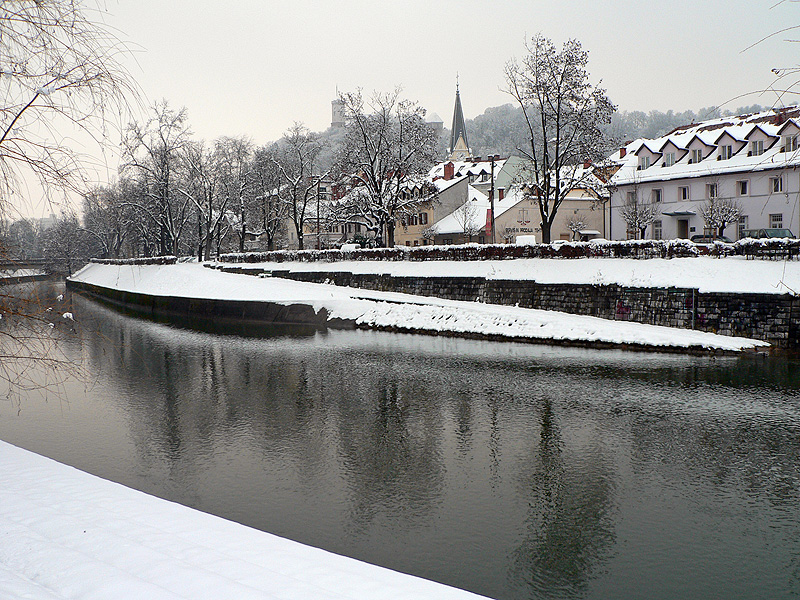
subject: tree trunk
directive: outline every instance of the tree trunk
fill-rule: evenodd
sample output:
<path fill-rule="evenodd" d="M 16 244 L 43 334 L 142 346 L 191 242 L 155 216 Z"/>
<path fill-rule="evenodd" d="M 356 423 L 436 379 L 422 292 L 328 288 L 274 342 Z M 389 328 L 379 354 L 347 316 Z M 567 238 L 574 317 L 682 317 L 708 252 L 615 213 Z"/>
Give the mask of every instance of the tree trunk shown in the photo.
<path fill-rule="evenodd" d="M 551 243 L 551 224 L 545 220 L 542 220 L 541 225 L 541 235 L 542 239 L 540 243 L 547 244 Z"/>

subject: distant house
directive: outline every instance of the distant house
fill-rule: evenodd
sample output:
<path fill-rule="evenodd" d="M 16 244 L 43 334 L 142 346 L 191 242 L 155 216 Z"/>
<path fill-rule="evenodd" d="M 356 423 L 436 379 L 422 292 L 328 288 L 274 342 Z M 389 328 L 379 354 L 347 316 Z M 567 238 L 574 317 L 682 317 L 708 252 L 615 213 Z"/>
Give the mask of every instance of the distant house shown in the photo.
<path fill-rule="evenodd" d="M 681 127 L 658 139 L 639 139 L 624 146 L 609 159 L 620 167 L 611 179 L 610 234 L 611 239 L 626 239 L 636 235 L 624 218 L 625 207 L 637 202 L 655 209 L 656 217 L 645 231 L 645 237 L 653 239 L 689 238 L 694 235 L 716 235 L 707 227 L 702 211 L 711 201 L 726 200 L 741 206 L 741 218 L 723 231 L 728 238 L 741 238 L 748 229 L 787 228 L 796 234 L 800 231 L 800 212 L 798 208 L 800 153 L 800 109 L 794 107 L 739 116 L 715 119 Z"/>

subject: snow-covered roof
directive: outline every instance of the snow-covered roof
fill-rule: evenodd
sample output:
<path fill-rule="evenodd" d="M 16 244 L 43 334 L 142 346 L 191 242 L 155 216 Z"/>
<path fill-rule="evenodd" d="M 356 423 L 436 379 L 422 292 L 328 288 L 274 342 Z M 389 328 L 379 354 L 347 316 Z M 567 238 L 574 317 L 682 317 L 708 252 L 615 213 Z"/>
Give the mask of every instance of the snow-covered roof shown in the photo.
<path fill-rule="evenodd" d="M 468 186 L 468 200 L 466 201 L 472 208 L 468 210 L 472 228 L 483 228 L 486 222 L 488 211 L 491 205 L 489 197 L 472 186 Z M 463 213 L 463 203 L 458 209 L 433 224 L 437 234 L 452 234 L 463 233 L 465 228 Z M 501 200 L 495 198 L 494 205 L 494 214 L 496 219 L 524 199 L 522 193 L 518 191 L 513 191 Z"/>
<path fill-rule="evenodd" d="M 487 160 L 466 160 L 464 161 L 445 161 L 434 166 L 430 171 L 428 176 L 431 181 L 437 178 L 443 178 L 445 174 L 444 169 L 447 164 L 452 162 L 454 169 L 454 180 L 469 175 L 478 176 L 484 173 L 491 174 L 491 161 Z M 507 159 L 499 159 L 494 162 L 494 172 L 496 176 L 502 169 Z"/>
<path fill-rule="evenodd" d="M 800 150 L 784 152 L 779 137 L 789 123 L 797 126 L 800 121 L 800 108 L 792 107 L 787 109 L 771 110 L 746 115 L 719 118 L 680 127 L 666 135 L 655 139 L 638 139 L 627 144 L 624 148 L 624 157 L 617 152 L 608 159 L 620 163 L 620 168 L 611 179 L 612 184 L 618 185 L 707 176 L 729 173 L 759 171 L 800 165 Z M 649 148 L 653 154 L 661 154 L 651 148 L 663 149 L 670 141 L 679 149 L 687 149 L 696 140 L 712 150 L 700 162 L 694 162 L 692 154 L 688 152 L 676 159 L 675 163 L 669 166 L 660 158 L 645 169 L 640 166 L 638 155 L 643 148 Z M 741 142 L 741 147 L 734 147 L 731 158 L 723 158 L 717 150 L 718 145 L 727 133 L 733 140 Z M 763 154 L 755 155 L 746 141 L 760 135 L 766 139 Z"/>

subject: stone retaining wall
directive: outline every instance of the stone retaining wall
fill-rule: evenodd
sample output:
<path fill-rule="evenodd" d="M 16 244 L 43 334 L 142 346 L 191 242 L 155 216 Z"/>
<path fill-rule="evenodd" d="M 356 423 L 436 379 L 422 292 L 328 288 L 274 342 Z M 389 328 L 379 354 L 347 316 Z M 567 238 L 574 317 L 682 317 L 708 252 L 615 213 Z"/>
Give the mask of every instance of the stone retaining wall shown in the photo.
<path fill-rule="evenodd" d="M 300 281 L 331 284 L 373 290 L 404 293 L 465 301 L 474 301 L 556 311 L 665 326 L 699 330 L 733 336 L 741 336 L 766 341 L 779 348 L 800 350 L 800 299 L 789 294 L 721 293 L 702 293 L 690 288 L 630 288 L 617 285 L 557 284 L 540 283 L 530 280 L 498 280 L 479 277 L 417 277 L 323 271 L 319 272 L 253 269 L 225 266 L 222 270 L 254 274 L 264 274 Z"/>

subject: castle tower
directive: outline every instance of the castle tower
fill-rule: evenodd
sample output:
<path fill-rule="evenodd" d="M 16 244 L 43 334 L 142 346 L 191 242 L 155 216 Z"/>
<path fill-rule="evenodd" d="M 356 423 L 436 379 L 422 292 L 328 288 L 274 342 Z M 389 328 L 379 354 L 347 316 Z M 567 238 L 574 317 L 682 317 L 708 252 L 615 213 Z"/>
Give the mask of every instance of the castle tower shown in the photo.
<path fill-rule="evenodd" d="M 449 160 L 463 160 L 470 156 L 471 152 L 469 147 L 466 128 L 461 104 L 459 86 L 457 81 L 455 104 L 451 132 L 450 151 Z"/>

